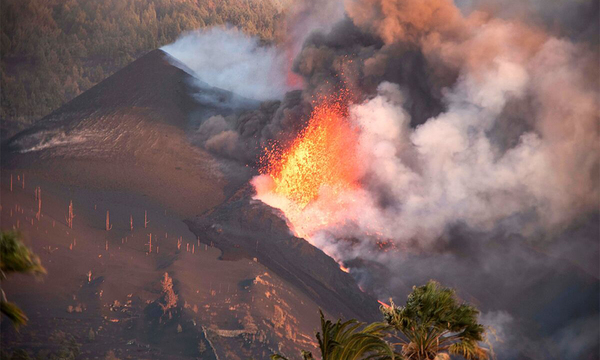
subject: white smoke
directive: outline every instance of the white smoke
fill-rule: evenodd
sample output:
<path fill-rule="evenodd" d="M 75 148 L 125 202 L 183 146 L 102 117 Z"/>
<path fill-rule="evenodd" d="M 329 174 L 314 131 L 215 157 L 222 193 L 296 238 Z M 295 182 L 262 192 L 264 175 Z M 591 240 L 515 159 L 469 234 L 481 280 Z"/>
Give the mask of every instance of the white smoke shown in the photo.
<path fill-rule="evenodd" d="M 281 99 L 286 92 L 293 89 L 293 85 L 288 83 L 291 61 L 283 50 L 273 45 L 262 45 L 257 37 L 250 36 L 234 28 L 214 27 L 185 33 L 177 41 L 161 48 L 166 52 L 179 61 L 192 71 L 194 76 L 211 86 L 234 92 L 238 95 L 255 100 Z"/>
<path fill-rule="evenodd" d="M 373 233 L 402 247 L 415 241 L 424 246 L 432 245 L 452 225 L 465 224 L 478 231 L 490 231 L 502 221 L 511 218 L 511 231 L 527 235 L 552 231 L 566 224 L 579 214 L 594 209 L 598 199 L 598 188 L 594 175 L 598 162 L 598 92 L 586 83 L 586 60 L 580 48 L 569 42 L 549 37 L 535 46 L 523 45 L 518 28 L 509 23 L 498 21 L 480 27 L 463 43 L 427 43 L 428 51 L 440 61 L 463 63 L 458 80 L 453 87 L 445 90 L 446 111 L 413 129 L 403 103 L 404 96 L 399 86 L 385 82 L 379 85 L 377 97 L 350 107 L 350 120 L 360 128 L 359 159 L 364 171 L 362 188 L 331 196 L 324 187 L 318 199 L 301 210 L 273 193 L 264 179 L 255 179 L 259 199 L 284 211 L 297 234 L 304 236 L 341 262 L 365 251 L 355 245 L 351 248 L 336 240 L 345 237 L 362 238 L 371 243 Z M 497 144 L 498 126 L 510 105 L 519 102 L 536 104 L 530 115 L 531 129 L 520 134 L 514 145 L 506 148 Z M 477 54 L 478 49 L 493 45 L 492 56 Z"/>

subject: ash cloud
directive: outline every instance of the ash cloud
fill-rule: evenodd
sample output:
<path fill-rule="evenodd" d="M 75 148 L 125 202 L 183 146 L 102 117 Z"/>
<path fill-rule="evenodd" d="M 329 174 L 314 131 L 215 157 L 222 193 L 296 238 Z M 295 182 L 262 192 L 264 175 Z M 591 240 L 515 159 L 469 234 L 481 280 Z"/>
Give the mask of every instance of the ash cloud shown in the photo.
<path fill-rule="evenodd" d="M 413 286 L 433 278 L 458 289 L 459 294 L 484 310 L 482 321 L 498 328 L 503 341 L 494 346 L 503 359 L 531 358 L 535 359 L 592 358 L 598 354 L 598 326 L 587 319 L 598 319 L 600 199 L 598 179 L 600 143 L 598 39 L 597 3 L 559 1 L 550 6 L 536 0 L 516 4 L 502 0 L 461 2 L 459 8 L 450 0 L 349 0 L 345 2 L 346 16 L 317 33 L 302 29 L 307 36 L 293 61 L 293 70 L 303 79 L 304 89 L 287 93 L 283 100 L 264 103 L 261 108 L 238 115 L 211 118 L 199 128 L 206 148 L 223 156 L 253 165 L 265 146 L 275 140 L 284 146 L 302 129 L 316 99 L 345 87 L 351 89 L 350 121 L 359 128 L 359 153 L 363 170 L 359 187 L 331 197 L 324 188 L 321 197 L 300 211 L 272 191 L 272 182 L 263 176 L 253 179 L 258 199 L 284 211 L 298 233 L 307 234 L 308 240 L 348 267 L 363 287 L 384 299 L 390 295 L 402 301 Z M 382 252 L 376 244 L 379 239 L 387 242 L 388 252 Z M 311 221 L 316 219 L 329 218 L 328 227 Z"/>
<path fill-rule="evenodd" d="M 343 84 L 367 99 L 357 98 L 350 108 L 351 119 L 360 129 L 360 162 L 367 165 L 360 190 L 340 196 L 340 203 L 333 207 L 327 198 L 315 201 L 294 218 L 304 226 L 302 233 L 312 235 L 321 230 L 331 231 L 337 237 L 376 231 L 401 246 L 417 241 L 423 247 L 439 241 L 449 226 L 459 222 L 480 230 L 491 230 L 502 220 L 511 230 L 524 235 L 551 234 L 581 214 L 597 209 L 599 194 L 596 174 L 599 169 L 597 56 L 588 47 L 549 35 L 540 29 L 474 12 L 466 18 L 452 2 L 445 0 L 421 1 L 413 0 L 391 1 L 347 1 L 348 18 L 339 23 L 327 34 L 315 34 L 308 38 L 296 61 L 295 69 L 307 79 L 303 99 L 330 93 Z M 333 219 L 333 229 L 323 229 L 307 220 L 317 215 Z M 357 208 L 352 199 L 361 199 Z"/>
<path fill-rule="evenodd" d="M 204 148 L 222 157 L 235 160 L 242 164 L 256 164 L 264 148 L 274 141 L 284 144 L 290 141 L 303 127 L 310 115 L 311 108 L 310 103 L 303 100 L 301 91 L 293 91 L 285 94 L 281 101 L 272 101 L 264 102 L 255 109 L 244 111 L 240 114 L 222 115 L 214 115 L 203 121 L 200 125 L 194 137 Z"/>
<path fill-rule="evenodd" d="M 342 85 L 352 88 L 357 95 L 350 109 L 350 120 L 360 128 L 360 163 L 367 166 L 361 179 L 362 188 L 332 197 L 324 195 L 300 211 L 269 190 L 272 185 L 262 177 L 254 180 L 259 199 L 284 210 L 297 233 L 308 234 L 308 240 L 348 267 L 364 288 L 383 297 L 391 296 L 403 299 L 413 286 L 433 278 L 458 289 L 460 294 L 484 310 L 483 322 L 500 325 L 502 342 L 495 344 L 497 354 L 506 359 L 527 357 L 535 359 L 586 358 L 598 353 L 598 327 L 586 319 L 598 318 L 598 206 L 599 132 L 598 53 L 587 29 L 595 26 L 594 21 L 575 29 L 543 29 L 547 13 L 535 27 L 513 18 L 507 9 L 498 17 L 471 9 L 462 11 L 449 1 L 392 1 L 366 0 L 345 2 L 348 17 L 334 26 L 330 32 L 310 35 L 295 62 L 295 70 L 305 78 L 305 99 L 332 92 Z M 382 253 L 375 244 L 376 239 L 391 241 L 392 249 Z M 329 227 L 313 223 L 316 218 L 329 218 Z"/>
<path fill-rule="evenodd" d="M 476 10 L 483 9 L 505 19 L 518 19 L 522 22 L 544 27 L 549 32 L 559 37 L 566 37 L 579 42 L 590 42 L 594 44 L 598 44 L 600 29 L 599 23 L 600 15 L 600 3 L 596 1 L 584 1 L 556 0 L 552 1 L 536 0 L 513 1 L 509 0 L 457 0 L 456 4 L 465 14 Z"/>

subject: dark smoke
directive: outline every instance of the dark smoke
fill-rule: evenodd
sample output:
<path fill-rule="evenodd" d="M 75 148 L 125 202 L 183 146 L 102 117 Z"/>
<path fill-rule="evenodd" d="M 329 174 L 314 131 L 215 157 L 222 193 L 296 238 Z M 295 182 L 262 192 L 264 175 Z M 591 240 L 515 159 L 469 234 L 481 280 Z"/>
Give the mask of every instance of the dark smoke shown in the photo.
<path fill-rule="evenodd" d="M 594 359 L 598 357 L 599 243 L 599 138 L 598 1 L 457 1 L 458 7 L 450 0 L 350 0 L 345 3 L 346 16 L 331 25 L 322 17 L 314 21 L 320 31 L 303 28 L 290 34 L 302 34 L 303 41 L 292 67 L 303 79 L 304 89 L 287 93 L 282 100 L 263 103 L 260 108 L 235 115 L 210 117 L 197 132 L 208 151 L 253 166 L 265 147 L 276 141 L 284 146 L 304 127 L 315 99 L 347 87 L 352 93 L 351 119 L 361 130 L 361 153 L 367 168 L 360 191 L 344 195 L 358 200 L 359 207 L 340 207 L 334 218 L 343 220 L 324 228 L 315 228 L 309 240 L 335 259 L 346 264 L 363 287 L 384 299 L 391 296 L 400 304 L 412 287 L 433 278 L 458 289 L 461 296 L 482 308 L 482 321 L 495 328 L 502 341 L 494 341 L 500 359 Z M 378 231 L 396 249 L 383 253 L 373 245 L 372 230 Z M 297 12 L 297 24 L 311 24 L 312 12 L 304 8 Z M 311 216 L 323 214 L 318 199 L 308 209 Z"/>

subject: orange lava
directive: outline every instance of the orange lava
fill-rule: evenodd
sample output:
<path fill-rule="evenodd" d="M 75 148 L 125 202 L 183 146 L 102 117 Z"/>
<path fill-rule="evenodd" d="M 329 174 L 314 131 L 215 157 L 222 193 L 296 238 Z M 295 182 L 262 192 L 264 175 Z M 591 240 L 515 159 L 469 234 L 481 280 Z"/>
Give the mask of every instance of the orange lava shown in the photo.
<path fill-rule="evenodd" d="M 266 149 L 260 172 L 271 176 L 275 185 L 273 191 L 297 204 L 300 208 L 304 208 L 318 197 L 324 186 L 333 195 L 349 190 L 358 186 L 358 173 L 356 157 L 358 133 L 356 129 L 349 123 L 347 103 L 343 94 L 334 99 L 328 98 L 319 101 L 313 111 L 306 127 L 297 137 L 290 146 L 282 150 Z"/>
<path fill-rule="evenodd" d="M 378 299 L 378 303 L 384 307 L 389 309 L 389 308 L 393 307 L 392 306 L 385 303 L 379 300 Z"/>

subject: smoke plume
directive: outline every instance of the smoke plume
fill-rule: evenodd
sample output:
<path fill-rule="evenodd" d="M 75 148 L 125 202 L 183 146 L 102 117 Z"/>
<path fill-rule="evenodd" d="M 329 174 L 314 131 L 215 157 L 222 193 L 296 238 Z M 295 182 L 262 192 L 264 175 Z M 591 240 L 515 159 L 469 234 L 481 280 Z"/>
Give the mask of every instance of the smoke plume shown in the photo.
<path fill-rule="evenodd" d="M 284 93 L 295 87 L 287 82 L 289 70 L 289 60 L 285 52 L 274 46 L 262 46 L 258 38 L 249 36 L 234 28 L 213 27 L 205 30 L 198 30 L 184 34 L 176 42 L 161 48 L 166 52 L 178 60 L 195 76 L 211 86 L 234 92 L 238 95 L 255 100 L 267 100 L 281 98 Z"/>
<path fill-rule="evenodd" d="M 590 332 L 588 317 L 598 317 L 598 241 L 600 195 L 598 180 L 600 143 L 599 139 L 598 2 L 553 2 L 551 6 L 536 0 L 515 4 L 503 0 L 454 2 L 447 0 L 346 0 L 344 17 L 330 24 L 303 8 L 297 11 L 296 33 L 302 33 L 302 47 L 295 38 L 287 40 L 296 55 L 293 64 L 280 62 L 277 48 L 257 49 L 258 43 L 242 48 L 272 60 L 255 64 L 270 75 L 285 80 L 289 65 L 303 80 L 303 88 L 283 95 L 286 86 L 274 78 L 268 92 L 259 78 L 253 83 L 243 70 L 220 83 L 191 62 L 186 62 L 206 83 L 231 89 L 253 99 L 277 98 L 241 115 L 211 117 L 200 126 L 204 146 L 214 153 L 252 165 L 273 142 L 284 149 L 297 139 L 319 99 L 344 89 L 349 91 L 348 125 L 357 131 L 357 182 L 343 191 L 321 187 L 318 198 L 303 207 L 278 192 L 272 177 L 263 174 L 252 179 L 259 200 L 283 211 L 294 233 L 303 237 L 346 266 L 366 290 L 382 296 L 404 297 L 411 287 L 433 278 L 458 289 L 460 294 L 485 310 L 483 321 L 496 327 L 506 340 L 496 346 L 503 358 L 580 358 L 598 353 L 598 323 Z M 253 61 L 253 55 L 239 61 Z"/>
<path fill-rule="evenodd" d="M 595 174 L 598 169 L 598 94 L 595 65 L 596 56 L 584 46 L 553 37 L 519 23 L 487 17 L 477 13 L 465 18 L 452 2 L 444 0 L 427 1 L 404 0 L 400 1 L 351 1 L 346 8 L 353 24 L 347 21 L 339 25 L 351 30 L 342 32 L 353 40 L 365 38 L 363 49 L 359 42 L 341 38 L 341 30 L 310 38 L 297 61 L 297 69 L 307 78 L 308 90 L 317 94 L 334 90 L 335 81 L 360 89 L 367 99 L 350 106 L 350 119 L 360 130 L 359 151 L 361 164 L 368 164 L 361 180 L 363 187 L 340 195 L 332 202 L 331 197 L 323 196 L 301 210 L 265 189 L 265 182 L 258 179 L 258 197 L 269 204 L 283 209 L 295 228 L 310 239 L 322 230 L 336 238 L 379 232 L 381 237 L 402 245 L 416 241 L 426 245 L 441 237 L 450 226 L 461 222 L 475 229 L 488 231 L 512 216 L 511 230 L 527 235 L 559 229 L 580 214 L 597 208 L 599 192 Z M 406 81 L 391 68 L 412 65 L 401 60 L 418 57 L 426 64 L 416 66 L 417 85 Z M 437 103 L 437 114 L 423 120 L 421 108 Z M 327 219 L 326 225 L 308 220 L 316 218 Z M 375 82 L 379 82 L 373 95 L 368 92 Z"/>

